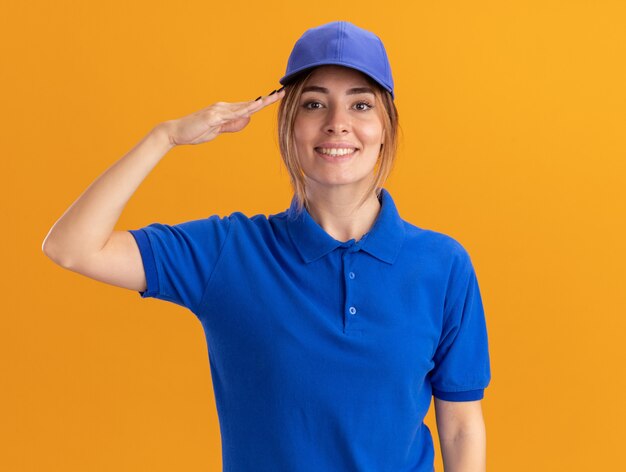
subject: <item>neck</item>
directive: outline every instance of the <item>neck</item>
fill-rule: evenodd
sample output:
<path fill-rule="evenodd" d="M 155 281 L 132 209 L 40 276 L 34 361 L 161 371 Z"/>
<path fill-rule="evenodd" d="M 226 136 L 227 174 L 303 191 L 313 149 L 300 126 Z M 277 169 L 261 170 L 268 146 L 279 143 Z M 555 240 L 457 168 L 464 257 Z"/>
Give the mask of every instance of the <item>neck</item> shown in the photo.
<path fill-rule="evenodd" d="M 346 188 L 334 188 L 321 191 L 309 187 L 307 190 L 308 210 L 312 218 L 331 236 L 335 239 L 343 242 L 353 239 L 358 240 L 371 229 L 379 213 L 381 205 L 374 191 L 368 196 L 362 205 L 358 206 L 362 195 L 358 195 Z"/>

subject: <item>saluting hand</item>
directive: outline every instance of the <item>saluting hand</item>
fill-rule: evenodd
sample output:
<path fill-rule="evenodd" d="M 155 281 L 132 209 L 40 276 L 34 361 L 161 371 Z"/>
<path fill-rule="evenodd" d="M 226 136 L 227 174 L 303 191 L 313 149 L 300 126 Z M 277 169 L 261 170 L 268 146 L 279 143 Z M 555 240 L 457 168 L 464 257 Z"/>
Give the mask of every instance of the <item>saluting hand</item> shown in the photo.
<path fill-rule="evenodd" d="M 199 144 L 213 140 L 220 134 L 226 132 L 236 132 L 242 130 L 249 122 L 252 114 L 277 101 L 285 95 L 284 89 L 253 101 L 237 102 L 217 102 L 192 114 L 179 119 L 166 121 L 164 124 L 167 131 L 172 145 L 191 144 Z"/>

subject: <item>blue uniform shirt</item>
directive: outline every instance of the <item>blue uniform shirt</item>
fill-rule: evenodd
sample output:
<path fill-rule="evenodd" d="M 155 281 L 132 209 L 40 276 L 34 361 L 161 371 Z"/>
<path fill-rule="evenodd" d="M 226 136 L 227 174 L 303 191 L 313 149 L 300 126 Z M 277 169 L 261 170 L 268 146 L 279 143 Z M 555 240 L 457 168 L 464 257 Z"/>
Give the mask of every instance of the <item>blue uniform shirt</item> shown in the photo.
<path fill-rule="evenodd" d="M 373 227 L 360 240 L 338 241 L 325 232 L 305 210 L 297 216 L 294 198 L 289 209 L 278 214 L 247 216 L 239 212 L 171 225 L 155 224 L 131 231 L 140 249 L 148 287 L 140 296 L 157 298 L 185 306 L 199 318 L 205 333 L 222 441 L 223 471 L 228 472 L 403 472 L 432 471 L 434 453 L 431 433 L 423 421 L 433 396 L 450 401 L 480 400 L 491 378 L 485 318 L 477 279 L 468 253 L 456 240 L 444 234 L 414 226 L 400 218 L 389 191 L 381 189 L 381 209 Z"/>

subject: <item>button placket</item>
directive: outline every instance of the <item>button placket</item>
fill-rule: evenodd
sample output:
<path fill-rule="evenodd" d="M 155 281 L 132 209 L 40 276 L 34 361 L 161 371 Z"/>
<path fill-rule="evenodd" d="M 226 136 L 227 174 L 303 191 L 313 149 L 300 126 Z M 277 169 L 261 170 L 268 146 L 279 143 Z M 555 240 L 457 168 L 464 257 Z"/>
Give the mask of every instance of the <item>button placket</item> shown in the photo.
<path fill-rule="evenodd" d="M 353 245 L 346 250 L 342 256 L 343 268 L 343 273 L 345 284 L 344 317 L 344 326 L 349 330 L 356 322 L 358 325 L 358 307 L 354 299 L 354 291 L 353 287 L 355 283 L 356 275 L 355 271 L 352 268 L 355 255 L 359 250 L 359 246 Z"/>

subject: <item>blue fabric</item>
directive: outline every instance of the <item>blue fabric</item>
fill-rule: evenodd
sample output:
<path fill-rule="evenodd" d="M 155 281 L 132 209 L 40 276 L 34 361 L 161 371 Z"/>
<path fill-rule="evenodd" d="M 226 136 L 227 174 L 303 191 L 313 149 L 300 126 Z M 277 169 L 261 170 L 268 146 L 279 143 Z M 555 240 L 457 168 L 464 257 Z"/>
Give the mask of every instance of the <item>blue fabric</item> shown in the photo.
<path fill-rule="evenodd" d="M 285 75 L 279 81 L 282 85 L 286 85 L 299 74 L 312 68 L 323 65 L 339 65 L 355 69 L 369 76 L 389 92 L 394 99 L 394 83 L 390 63 L 384 45 L 379 37 L 373 33 L 346 21 L 334 21 L 306 30 L 296 42 L 288 59 Z"/>
<path fill-rule="evenodd" d="M 430 431 L 423 422 L 433 395 L 447 401 L 479 401 L 491 378 L 485 318 L 476 276 L 468 253 L 456 240 L 444 234 L 419 228 L 401 219 L 389 192 L 382 188 L 380 212 L 372 229 L 358 241 L 337 241 L 324 231 L 305 210 L 296 215 L 294 198 L 289 209 L 274 215 L 248 217 L 238 211 L 226 217 L 213 216 L 172 226 L 155 223 L 131 232 L 136 239 L 146 270 L 147 290 L 140 295 L 166 300 L 188 308 L 199 318 L 205 333 L 222 440 L 223 471 L 292 472 L 346 471 L 373 472 L 433 471 L 434 450 Z"/>

